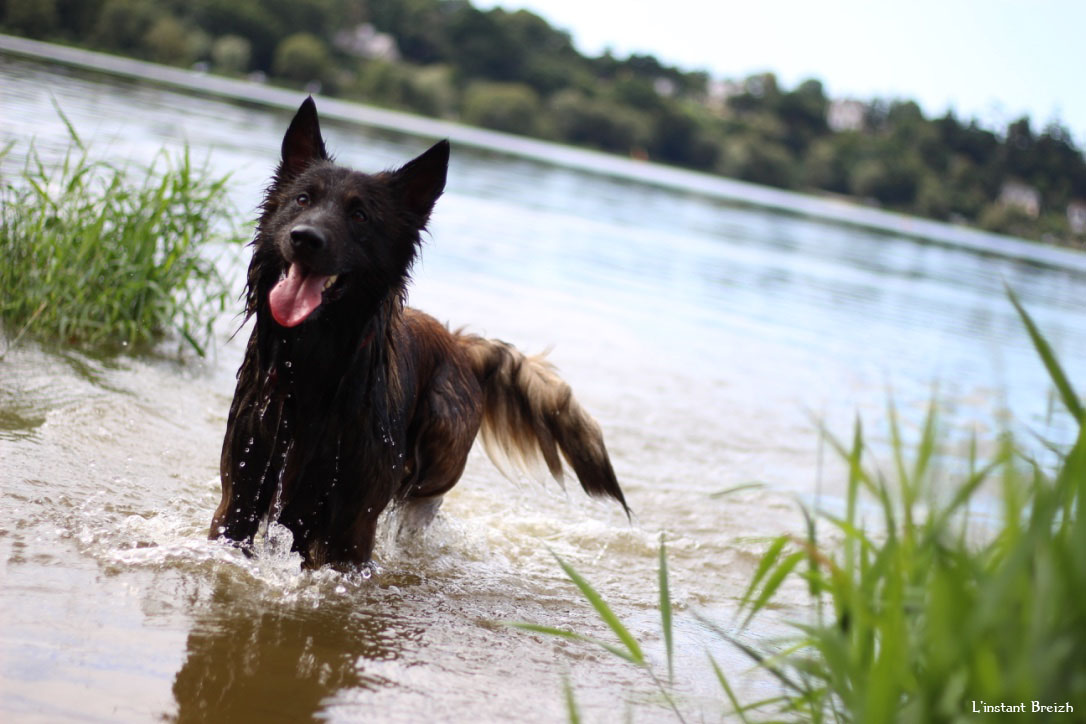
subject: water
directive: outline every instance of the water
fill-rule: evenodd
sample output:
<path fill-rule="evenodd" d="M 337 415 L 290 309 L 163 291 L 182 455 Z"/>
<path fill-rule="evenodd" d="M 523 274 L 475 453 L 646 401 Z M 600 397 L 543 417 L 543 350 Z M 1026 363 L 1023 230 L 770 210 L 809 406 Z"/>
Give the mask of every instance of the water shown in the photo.
<path fill-rule="evenodd" d="M 528 621 L 610 638 L 556 566 L 553 550 L 590 578 L 660 665 L 664 657 L 655 608 L 655 558 L 660 532 L 667 534 L 678 619 L 678 696 L 693 718 L 717 718 L 722 700 L 703 654 L 709 649 L 751 699 L 777 692 L 770 681 L 745 673 L 747 662 L 688 615 L 701 610 L 730 628 L 735 605 L 768 537 L 803 526 L 794 496 L 832 506 L 844 478 L 828 456 L 821 462 L 813 417 L 844 436 L 859 411 L 877 443 L 887 400 L 893 397 L 911 435 L 934 393 L 952 413 L 952 440 L 995 434 L 988 422 L 1005 413 L 1017 428 L 1060 439 L 1069 426 L 1050 409 L 1047 380 L 1002 290 L 1014 286 L 1080 387 L 1086 379 L 1085 275 L 1075 272 L 727 202 L 701 187 L 671 188 L 455 146 L 447 192 L 438 205 L 411 292 L 412 303 L 451 324 L 511 341 L 531 353 L 545 348 L 601 425 L 635 517 L 631 525 L 616 507 L 550 483 L 507 481 L 478 450 L 433 525 L 418 539 L 397 538 L 393 519 L 380 532 L 376 575 L 302 572 L 284 530 L 271 526 L 252 560 L 203 539 L 218 497 L 217 459 L 246 329 L 231 340 L 240 318 L 222 319 L 216 352 L 208 362 L 180 364 L 167 356 L 109 359 L 31 344 L 7 349 L 0 366 L 0 717 L 6 721 L 289 720 L 564 720 L 561 679 L 568 676 L 587 720 L 668 720 L 645 674 L 592 647 L 510 631 L 500 621 Z M 0 56 L 0 143 L 16 142 L 1 171 L 16 169 L 31 137 L 43 155 L 55 159 L 68 145 L 51 97 L 100 156 L 139 160 L 186 142 L 218 172 L 231 171 L 234 204 L 253 215 L 290 115 L 251 104 L 236 105 Z M 324 132 L 338 160 L 370 171 L 397 165 L 424 150 L 428 141 L 329 121 Z M 745 637 L 756 642 L 779 632 L 779 621 L 806 616 L 802 591 L 784 591 L 781 607 Z M 709 494 L 752 480 L 768 485 L 718 500 Z M 240 291 L 244 249 L 227 265 Z"/>

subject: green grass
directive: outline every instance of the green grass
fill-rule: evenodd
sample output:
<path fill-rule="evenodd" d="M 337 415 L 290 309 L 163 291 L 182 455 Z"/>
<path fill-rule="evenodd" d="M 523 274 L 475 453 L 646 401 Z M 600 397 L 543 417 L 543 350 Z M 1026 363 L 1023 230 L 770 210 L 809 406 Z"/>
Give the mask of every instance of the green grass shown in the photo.
<path fill-rule="evenodd" d="M 240 241 L 233 232 L 216 237 L 218 228 L 234 228 L 225 192 L 226 178 L 211 179 L 206 169 L 193 166 L 187 149 L 173 156 L 161 151 L 148 167 L 120 166 L 94 158 L 69 123 L 71 143 L 61 163 L 48 167 L 32 146 L 20 173 L 4 181 L 0 196 L 0 318 L 11 345 L 25 335 L 108 351 L 143 351 L 170 335 L 202 356 L 216 316 L 224 310 L 229 291 L 207 250 L 213 241 Z"/>
<path fill-rule="evenodd" d="M 1069 447 L 1047 446 L 1056 453 L 1056 464 L 1043 464 L 1005 435 L 998 440 L 990 460 L 979 462 L 974 449 L 957 481 L 949 481 L 940 460 L 940 425 L 935 404 L 930 407 L 915 446 L 907 446 L 893 407 L 888 415 L 891 460 L 883 473 L 858 421 L 847 444 L 823 432 L 849 469 L 844 515 L 805 511 L 806 536 L 778 536 L 769 545 L 740 600 L 738 630 L 702 620 L 704 624 L 747 654 L 754 665 L 779 682 L 781 695 L 763 701 L 743 703 L 711 656 L 709 663 L 721 686 L 720 711 L 745 721 L 852 722 L 949 722 L 975 720 L 974 706 L 1024 705 L 1024 711 L 994 714 L 1002 721 L 1075 721 L 1086 717 L 1086 523 L 1081 515 L 1086 499 L 1086 412 L 1046 341 L 1012 291 L 1008 292 L 1063 403 L 1077 426 L 1077 437 Z M 770 646 L 755 647 L 743 640 L 742 629 L 764 613 L 786 581 L 799 581 L 809 593 L 811 617 L 791 624 L 794 634 Z M 671 668 L 671 640 L 665 552 L 661 545 L 660 578 L 662 624 Z M 622 647 L 605 646 L 641 667 L 649 667 L 621 634 Z M 1074 713 L 1033 712 L 1034 700 L 1045 706 L 1070 703 Z M 865 503 L 873 504 L 879 524 L 868 530 L 861 514 Z M 832 527 L 837 543 L 825 543 L 821 528 Z M 583 592 L 588 584 L 563 565 Z M 668 697 L 677 714 L 683 702 Z M 585 594 L 599 612 L 601 603 Z"/>

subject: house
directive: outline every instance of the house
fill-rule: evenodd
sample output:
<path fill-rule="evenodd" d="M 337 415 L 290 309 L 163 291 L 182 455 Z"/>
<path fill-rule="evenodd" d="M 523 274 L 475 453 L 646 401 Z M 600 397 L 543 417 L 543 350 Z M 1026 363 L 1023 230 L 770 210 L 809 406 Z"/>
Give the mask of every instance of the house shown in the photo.
<path fill-rule="evenodd" d="M 835 132 L 852 131 L 858 131 L 863 129 L 866 113 L 866 107 L 862 102 L 854 100 L 832 100 L 827 108 L 826 121 L 831 130 Z"/>
<path fill-rule="evenodd" d="M 1071 232 L 1076 235 L 1086 235 L 1086 200 L 1076 200 L 1069 203 L 1066 210 L 1068 223 Z"/>
<path fill-rule="evenodd" d="M 1040 214 L 1041 198 L 1040 192 L 1035 188 L 1018 180 L 1008 180 L 1003 184 L 999 198 L 999 203 L 1008 207 L 1018 208 L 1032 218 L 1036 218 Z"/>

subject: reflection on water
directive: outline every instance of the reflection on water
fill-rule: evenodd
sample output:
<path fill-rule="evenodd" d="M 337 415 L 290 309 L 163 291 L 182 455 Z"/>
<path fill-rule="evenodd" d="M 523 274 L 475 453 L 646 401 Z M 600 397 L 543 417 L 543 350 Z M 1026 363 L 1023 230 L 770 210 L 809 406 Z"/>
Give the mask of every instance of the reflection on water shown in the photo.
<path fill-rule="evenodd" d="M 234 722 L 304 721 L 313 719 L 324 707 L 325 700 L 342 690 L 370 689 L 394 683 L 366 671 L 368 662 L 396 660 L 407 650 L 416 656 L 422 632 L 387 614 L 373 613 L 353 602 L 324 601 L 318 606 L 309 603 L 269 607 L 264 603 L 254 603 L 244 589 L 224 583 L 196 613 L 186 643 L 185 659 L 172 684 L 179 722 L 229 721 Z"/>

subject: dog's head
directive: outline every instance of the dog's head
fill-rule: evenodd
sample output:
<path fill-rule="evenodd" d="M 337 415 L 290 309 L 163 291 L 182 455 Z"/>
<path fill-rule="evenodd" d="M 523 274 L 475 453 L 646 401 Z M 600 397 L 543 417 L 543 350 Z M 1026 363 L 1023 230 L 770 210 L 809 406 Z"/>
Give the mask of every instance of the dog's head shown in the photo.
<path fill-rule="evenodd" d="M 342 306 L 348 314 L 365 314 L 389 294 L 402 292 L 418 248 L 420 236 L 445 185 L 450 144 L 443 140 L 399 169 L 370 175 L 335 164 L 327 154 L 313 98 L 304 100 L 283 138 L 281 162 L 265 196 L 250 273 L 250 311 L 256 311 L 264 302 L 277 323 L 288 328 L 300 325 L 322 308 Z"/>

